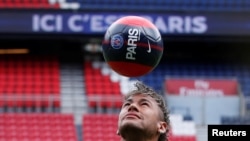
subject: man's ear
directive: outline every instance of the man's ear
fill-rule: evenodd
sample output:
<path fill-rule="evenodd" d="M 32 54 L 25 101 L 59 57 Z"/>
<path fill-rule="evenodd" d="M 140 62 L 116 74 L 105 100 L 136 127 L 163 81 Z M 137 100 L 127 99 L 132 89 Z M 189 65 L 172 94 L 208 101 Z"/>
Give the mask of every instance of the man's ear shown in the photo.
<path fill-rule="evenodd" d="M 118 129 L 116 133 L 116 134 L 120 136 L 120 133 Z"/>
<path fill-rule="evenodd" d="M 166 122 L 160 121 L 159 120 L 157 127 L 158 127 L 158 131 L 161 135 L 162 134 L 166 133 L 168 126 Z"/>

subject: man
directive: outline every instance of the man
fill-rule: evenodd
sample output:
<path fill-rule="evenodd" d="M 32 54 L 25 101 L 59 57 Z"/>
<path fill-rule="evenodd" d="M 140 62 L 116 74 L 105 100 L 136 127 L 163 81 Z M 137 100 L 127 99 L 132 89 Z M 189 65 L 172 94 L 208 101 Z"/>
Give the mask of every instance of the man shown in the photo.
<path fill-rule="evenodd" d="M 122 141 L 168 141 L 167 135 L 168 135 L 170 125 L 169 116 L 168 110 L 166 109 L 166 105 L 165 101 L 162 96 L 158 94 L 151 88 L 139 81 L 135 83 L 135 90 L 133 90 L 126 95 L 125 95 L 122 107 L 119 116 L 118 123 L 118 127 L 117 134 L 121 136 Z"/>

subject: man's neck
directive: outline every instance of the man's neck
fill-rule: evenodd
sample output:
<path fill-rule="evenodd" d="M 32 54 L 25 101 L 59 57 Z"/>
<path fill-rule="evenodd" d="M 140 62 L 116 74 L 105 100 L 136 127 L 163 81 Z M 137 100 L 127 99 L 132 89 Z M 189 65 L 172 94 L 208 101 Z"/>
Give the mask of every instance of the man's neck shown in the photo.
<path fill-rule="evenodd" d="M 151 133 L 154 131 L 137 128 L 131 127 L 132 128 L 126 127 L 128 128 L 123 128 L 120 130 L 120 134 L 119 134 L 121 137 L 122 138 L 121 141 L 158 141 L 159 135 L 158 133 Z"/>
<path fill-rule="evenodd" d="M 134 134 L 136 135 L 124 135 L 121 140 L 122 141 L 158 141 L 158 137 L 156 136 L 152 137 L 145 135 L 140 135 L 136 134 L 138 135 Z"/>

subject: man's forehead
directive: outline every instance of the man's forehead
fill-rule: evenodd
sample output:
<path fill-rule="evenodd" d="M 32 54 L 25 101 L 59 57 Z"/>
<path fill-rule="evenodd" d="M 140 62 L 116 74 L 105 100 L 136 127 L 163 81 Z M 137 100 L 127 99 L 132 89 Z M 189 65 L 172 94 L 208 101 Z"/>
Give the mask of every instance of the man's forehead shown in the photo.
<path fill-rule="evenodd" d="M 129 96 L 124 100 L 127 101 L 132 101 L 136 99 L 137 100 L 142 100 L 140 99 L 144 100 L 142 99 L 146 100 L 150 100 L 148 101 L 155 100 L 149 95 L 140 93 L 136 93 L 138 94 L 134 94 Z"/>

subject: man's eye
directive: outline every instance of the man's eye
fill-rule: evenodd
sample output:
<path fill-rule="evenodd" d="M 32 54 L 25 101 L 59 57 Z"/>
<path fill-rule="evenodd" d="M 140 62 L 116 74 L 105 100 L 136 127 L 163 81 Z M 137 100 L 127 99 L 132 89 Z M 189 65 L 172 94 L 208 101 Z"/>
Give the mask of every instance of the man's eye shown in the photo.
<path fill-rule="evenodd" d="M 131 104 L 129 103 L 125 103 L 123 106 L 123 107 L 128 106 Z"/>
<path fill-rule="evenodd" d="M 145 105 L 148 106 L 149 104 L 145 102 L 143 103 L 141 103 L 141 105 Z"/>

